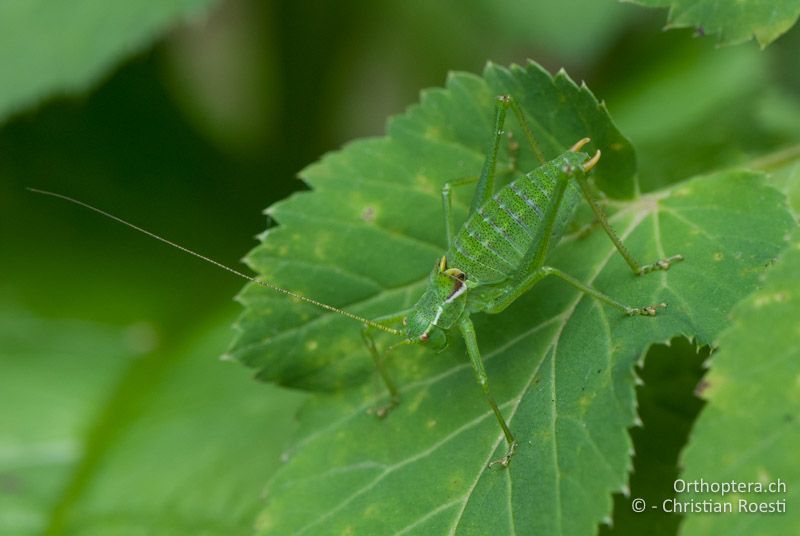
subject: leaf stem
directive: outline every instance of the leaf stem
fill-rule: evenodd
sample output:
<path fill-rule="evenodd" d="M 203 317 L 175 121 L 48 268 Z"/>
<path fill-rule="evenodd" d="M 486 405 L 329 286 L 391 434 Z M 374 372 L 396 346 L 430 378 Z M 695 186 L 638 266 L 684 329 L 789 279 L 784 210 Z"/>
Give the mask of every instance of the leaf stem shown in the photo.
<path fill-rule="evenodd" d="M 800 143 L 784 148 L 749 161 L 743 166 L 748 168 L 766 171 L 775 170 L 794 160 L 800 159 Z"/>

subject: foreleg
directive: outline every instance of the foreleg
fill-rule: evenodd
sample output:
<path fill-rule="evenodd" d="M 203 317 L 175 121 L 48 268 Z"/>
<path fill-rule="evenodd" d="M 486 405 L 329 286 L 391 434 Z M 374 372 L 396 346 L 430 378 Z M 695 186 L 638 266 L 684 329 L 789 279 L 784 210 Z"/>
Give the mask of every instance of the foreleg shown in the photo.
<path fill-rule="evenodd" d="M 396 385 L 388 372 L 384 357 L 381 353 L 376 344 L 373 335 L 375 328 L 370 325 L 366 325 L 362 330 L 362 338 L 375 364 L 377 370 L 389 394 L 389 401 L 386 405 L 375 408 L 375 414 L 380 418 L 384 417 L 400 403 L 400 394 Z M 377 318 L 375 322 L 386 325 L 397 324 L 401 322 L 407 316 L 408 310 L 402 312 Z"/>

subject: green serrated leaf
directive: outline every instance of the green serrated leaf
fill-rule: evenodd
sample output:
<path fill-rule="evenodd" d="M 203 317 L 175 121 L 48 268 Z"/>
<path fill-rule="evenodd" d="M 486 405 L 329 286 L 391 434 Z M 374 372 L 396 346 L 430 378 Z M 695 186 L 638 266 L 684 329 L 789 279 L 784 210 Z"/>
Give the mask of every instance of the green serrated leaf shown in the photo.
<path fill-rule="evenodd" d="M 705 0 L 625 0 L 651 7 L 669 7 L 668 28 L 694 27 L 706 34 L 719 34 L 720 44 L 733 44 L 749 41 L 754 35 L 761 47 L 765 47 L 794 25 L 800 15 L 800 0 L 745 0 L 731 1 Z"/>
<path fill-rule="evenodd" d="M 636 421 L 632 366 L 651 344 L 682 334 L 709 344 L 724 327 L 728 310 L 754 287 L 758 274 L 782 247 L 784 234 L 794 225 L 781 196 L 754 173 L 730 172 L 698 179 L 626 202 L 612 202 L 614 223 L 635 255 L 650 260 L 681 252 L 688 260 L 669 272 L 634 278 L 603 232 L 595 232 L 585 239 L 569 236 L 552 255 L 553 264 L 627 303 L 644 304 L 667 301 L 671 308 L 657 319 L 623 318 L 556 282 L 546 281 L 499 316 L 480 316 L 476 324 L 493 389 L 522 443 L 509 471 L 486 471 L 486 462 L 500 456 L 505 446 L 458 343 L 438 356 L 413 347 L 395 351 L 390 367 L 402 387 L 404 403 L 383 423 L 366 412 L 380 402 L 383 392 L 378 384 L 315 398 L 302 414 L 302 431 L 286 465 L 269 486 L 269 505 L 258 521 L 262 533 L 442 533 L 456 526 L 461 534 L 505 533 L 512 527 L 545 533 L 588 534 L 612 511 L 611 493 L 625 488 L 631 445 L 626 429 Z M 415 302 L 432 263 L 444 250 L 439 191 L 445 181 L 477 174 L 490 133 L 494 95 L 511 90 L 533 118 L 550 156 L 584 134 L 599 139 L 623 140 L 594 99 L 562 75 L 551 78 L 534 65 L 510 70 L 490 65 L 483 78 L 454 74 L 445 89 L 424 92 L 421 104 L 390 123 L 388 137 L 356 142 L 307 169 L 302 176 L 315 189 L 272 207 L 269 212 L 280 224 L 249 257 L 250 264 L 272 281 L 370 318 L 394 312 Z M 247 307 L 232 355 L 258 369 L 261 378 L 313 389 L 331 389 L 355 382 L 373 369 L 353 322 L 287 301 L 253 285 L 241 294 Z M 597 180 L 607 190 L 633 160 L 627 141 L 621 146 L 599 144 L 611 161 Z M 459 192 L 457 213 L 463 218 L 469 194 Z M 536 165 L 523 150 L 521 167 Z M 508 168 L 509 154 L 504 149 L 500 169 Z M 418 488 L 427 493 L 409 496 L 408 490 Z"/>
<path fill-rule="evenodd" d="M 0 5 L 0 119 L 57 92 L 73 93 L 84 89 L 95 81 L 120 58 L 129 55 L 153 40 L 177 20 L 202 13 L 214 0 L 152 0 L 132 2 L 107 2 L 95 0 L 52 1 L 38 0 L 4 0 Z"/>
<path fill-rule="evenodd" d="M 296 195 L 270 208 L 267 213 L 281 224 L 263 235 L 264 243 L 252 251 L 247 260 L 256 271 L 287 288 L 368 317 L 388 314 L 416 302 L 433 261 L 445 250 L 440 191 L 446 181 L 479 175 L 492 133 L 495 96 L 510 93 L 525 110 L 545 154 L 551 158 L 587 135 L 594 141 L 586 150 L 603 150 L 596 179 L 601 188 L 612 197 L 630 197 L 635 192 L 635 159 L 632 147 L 612 123 L 606 111 L 585 86 L 578 86 L 562 71 L 553 77 L 533 62 L 524 67 L 487 66 L 483 78 L 467 74 L 452 74 L 446 88 L 423 91 L 421 103 L 390 122 L 387 137 L 353 142 L 342 151 L 327 155 L 300 175 L 315 191 Z M 374 368 L 353 322 L 306 305 L 292 305 L 274 292 L 250 285 L 239 295 L 246 308 L 239 324 L 241 332 L 229 354 L 257 370 L 260 378 L 287 385 L 312 389 L 332 389 L 362 381 Z M 537 164 L 530 149 L 520 151 L 520 169 L 533 169 Z M 464 218 L 469 189 L 457 192 L 457 216 Z M 521 145 L 526 141 L 512 117 L 508 128 Z M 500 170 L 509 170 L 509 151 L 503 146 Z"/>
<path fill-rule="evenodd" d="M 268 506 L 258 521 L 262 534 L 404 533 L 409 534 L 504 534 L 513 531 L 542 534 L 595 534 L 597 524 L 611 515 L 611 492 L 625 489 L 632 445 L 626 429 L 636 422 L 633 366 L 653 342 L 665 341 L 678 334 L 694 335 L 701 344 L 713 341 L 727 324 L 727 313 L 738 300 L 753 289 L 763 268 L 784 246 L 784 235 L 794 224 L 784 206 L 783 196 L 763 183 L 762 175 L 739 170 L 690 180 L 673 188 L 618 204 L 612 220 L 631 251 L 643 258 L 658 258 L 670 253 L 683 252 L 687 261 L 666 272 L 638 278 L 632 275 L 605 235 L 595 231 L 585 238 L 567 237 L 554 252 L 553 264 L 629 304 L 669 302 L 668 310 L 655 318 L 626 318 L 554 280 L 542 283 L 499 316 L 479 316 L 479 339 L 495 396 L 521 443 L 509 470 L 487 470 L 486 463 L 504 454 L 503 438 L 481 395 L 461 345 L 439 355 L 400 350 L 391 361 L 394 371 L 403 372 L 403 403 L 383 422 L 366 412 L 381 399 L 375 386 L 331 396 L 317 395 L 301 415 L 301 433 L 285 465 L 268 486 Z"/>
<path fill-rule="evenodd" d="M 688 514 L 682 533 L 689 535 L 744 533 L 756 535 L 792 534 L 800 524 L 800 512 L 794 507 L 800 490 L 800 467 L 797 463 L 795 450 L 800 442 L 800 382 L 800 334 L 798 322 L 800 315 L 800 233 L 795 233 L 791 246 L 767 273 L 761 288 L 736 308 L 730 326 L 719 339 L 720 352 L 713 357 L 711 370 L 706 377 L 704 394 L 708 401 L 690 437 L 690 441 L 682 457 L 685 470 L 681 477 L 686 481 L 761 483 L 783 481 L 785 488 L 772 493 L 734 492 L 725 496 L 715 493 L 684 493 L 680 501 L 730 503 L 732 513 L 709 515 Z M 777 509 L 781 500 L 785 501 L 785 511 L 769 513 L 742 513 L 740 501 L 771 504 Z"/>

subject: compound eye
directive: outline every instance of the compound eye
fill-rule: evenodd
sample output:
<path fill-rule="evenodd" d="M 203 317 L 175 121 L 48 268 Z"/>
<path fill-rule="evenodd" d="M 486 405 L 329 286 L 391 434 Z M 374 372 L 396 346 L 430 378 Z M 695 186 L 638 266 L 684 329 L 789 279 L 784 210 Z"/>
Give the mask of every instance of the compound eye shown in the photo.
<path fill-rule="evenodd" d="M 424 342 L 428 341 L 429 337 L 428 333 L 422 333 L 424 334 L 420 335 L 419 339 Z"/>
<path fill-rule="evenodd" d="M 408 321 L 407 317 L 404 317 L 402 320 L 402 322 L 404 326 L 408 326 Z"/>

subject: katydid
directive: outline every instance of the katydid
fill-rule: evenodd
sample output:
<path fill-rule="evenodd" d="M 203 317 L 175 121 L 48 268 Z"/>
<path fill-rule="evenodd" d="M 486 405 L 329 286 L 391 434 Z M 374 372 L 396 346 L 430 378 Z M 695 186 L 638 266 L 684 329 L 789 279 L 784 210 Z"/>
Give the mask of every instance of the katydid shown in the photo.
<path fill-rule="evenodd" d="M 447 346 L 448 334 L 456 329 L 463 338 L 476 378 L 507 442 L 507 454 L 489 465 L 507 467 L 517 447 L 517 441 L 492 396 L 470 315 L 477 313 L 499 313 L 543 279 L 553 276 L 627 315 L 655 316 L 657 308 L 667 304 L 632 307 L 602 293 L 559 270 L 545 264 L 550 249 L 559 240 L 583 196 L 587 201 L 598 221 L 634 273 L 639 275 L 667 268 L 684 257 L 676 255 L 645 265 L 639 264 L 623 245 L 592 196 L 586 176 L 601 158 L 599 149 L 592 158 L 580 151 L 590 140 L 586 138 L 577 141 L 569 150 L 549 161 L 545 160 L 519 105 L 507 94 L 496 98 L 494 130 L 489 150 L 479 177 L 446 183 L 441 193 L 448 249 L 436 262 L 424 293 L 411 309 L 370 320 L 245 274 L 81 201 L 56 193 L 30 188 L 34 192 L 60 198 L 85 207 L 252 282 L 362 323 L 363 340 L 389 393 L 389 403 L 376 411 L 382 418 L 400 402 L 400 394 L 388 371 L 384 358 L 373 337 L 374 329 L 405 337 L 394 345 L 421 344 L 438 351 Z M 503 139 L 506 115 L 510 107 L 541 165 L 494 192 L 498 152 Z M 466 221 L 458 230 L 454 229 L 450 195 L 454 187 L 477 182 Z M 402 322 L 402 330 L 391 327 Z"/>

